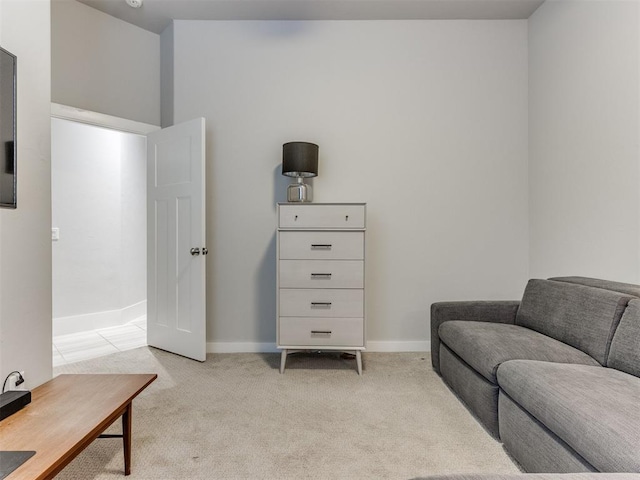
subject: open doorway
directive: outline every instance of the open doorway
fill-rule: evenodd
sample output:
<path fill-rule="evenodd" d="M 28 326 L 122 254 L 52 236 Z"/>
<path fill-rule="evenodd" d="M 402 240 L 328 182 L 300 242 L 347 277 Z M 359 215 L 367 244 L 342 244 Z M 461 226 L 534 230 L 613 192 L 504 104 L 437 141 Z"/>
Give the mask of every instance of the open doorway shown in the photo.
<path fill-rule="evenodd" d="M 54 366 L 100 356 L 146 345 L 146 136 L 59 118 L 52 118 L 52 182 L 53 358 Z"/>
<path fill-rule="evenodd" d="M 200 361 L 206 360 L 206 245 L 205 118 L 195 118 L 164 128 L 52 103 L 52 188 L 53 328 L 54 335 L 84 335 L 91 337 L 65 355 L 57 342 L 54 346 L 54 365 L 82 359 L 79 351 L 92 351 L 91 358 L 115 352 L 94 335 L 97 329 L 128 325 L 145 330 L 144 342 L 128 342 L 127 349 L 145 344 Z M 68 235 L 64 232 L 84 234 L 66 245 L 62 247 Z M 118 350 L 114 339 L 99 335 Z M 134 145 L 135 154 L 124 145 Z M 75 134 L 59 135 L 71 129 Z M 144 321 L 146 303 L 149 308 Z M 92 299 L 93 307 L 86 308 Z"/>

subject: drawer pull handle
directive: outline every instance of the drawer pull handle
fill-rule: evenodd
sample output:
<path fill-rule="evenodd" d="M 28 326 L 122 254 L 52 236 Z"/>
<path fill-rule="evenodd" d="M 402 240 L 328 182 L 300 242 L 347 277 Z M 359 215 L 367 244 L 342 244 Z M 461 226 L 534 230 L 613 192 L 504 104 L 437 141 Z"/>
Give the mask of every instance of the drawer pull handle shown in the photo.
<path fill-rule="evenodd" d="M 311 307 L 321 307 L 330 308 L 332 304 L 331 302 L 311 302 Z"/>
<path fill-rule="evenodd" d="M 331 273 L 311 273 L 311 277 L 315 279 L 323 278 L 324 279 L 330 279 L 332 275 Z"/>
<path fill-rule="evenodd" d="M 332 248 L 332 244 L 311 244 L 311 249 L 314 250 L 329 250 Z"/>
<path fill-rule="evenodd" d="M 345 221 L 348 221 L 349 216 L 347 214 L 345 217 Z"/>
<path fill-rule="evenodd" d="M 312 336 L 330 336 L 332 332 L 330 331 L 316 331 L 312 330 L 311 333 Z"/>

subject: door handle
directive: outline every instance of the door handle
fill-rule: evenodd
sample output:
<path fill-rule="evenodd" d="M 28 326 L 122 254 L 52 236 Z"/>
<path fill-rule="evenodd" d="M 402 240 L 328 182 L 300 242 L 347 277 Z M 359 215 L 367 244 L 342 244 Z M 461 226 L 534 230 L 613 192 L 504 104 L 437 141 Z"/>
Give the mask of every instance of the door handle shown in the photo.
<path fill-rule="evenodd" d="M 192 256 L 196 256 L 200 254 L 200 249 L 196 247 L 190 249 L 190 252 Z"/>

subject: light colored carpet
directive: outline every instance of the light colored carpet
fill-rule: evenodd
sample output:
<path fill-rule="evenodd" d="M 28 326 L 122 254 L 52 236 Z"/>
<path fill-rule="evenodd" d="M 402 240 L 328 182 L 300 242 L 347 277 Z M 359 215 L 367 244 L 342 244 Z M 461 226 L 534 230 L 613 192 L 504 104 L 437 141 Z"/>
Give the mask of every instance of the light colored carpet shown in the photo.
<path fill-rule="evenodd" d="M 210 354 L 203 364 L 151 348 L 144 347 L 133 350 L 55 368 L 54 375 L 62 373 L 157 373 L 159 378 L 133 402 L 133 454 L 131 479 L 409 479 L 426 475 L 452 473 L 517 473 L 518 469 L 507 456 L 500 443 L 491 438 L 460 403 L 432 370 L 428 353 L 364 353 L 364 375 L 357 376 L 354 360 L 343 360 L 336 354 L 301 353 L 289 357 L 285 374 L 279 374 L 279 354 Z M 120 439 L 97 439 L 55 478 L 60 479 L 122 479 L 122 445 Z M 108 431 L 117 434 L 121 426 L 118 420 Z"/>

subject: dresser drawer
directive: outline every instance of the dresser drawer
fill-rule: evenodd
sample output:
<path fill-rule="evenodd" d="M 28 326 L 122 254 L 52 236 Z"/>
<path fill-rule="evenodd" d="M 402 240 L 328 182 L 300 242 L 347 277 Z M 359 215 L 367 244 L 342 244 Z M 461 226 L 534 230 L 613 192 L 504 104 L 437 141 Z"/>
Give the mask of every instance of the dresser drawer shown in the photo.
<path fill-rule="evenodd" d="M 279 260 L 279 288 L 363 288 L 364 282 L 364 262 L 360 260 Z"/>
<path fill-rule="evenodd" d="M 348 259 L 360 260 L 364 259 L 364 232 L 307 231 L 284 231 L 279 233 L 279 259 Z"/>
<path fill-rule="evenodd" d="M 347 229 L 361 229 L 365 227 L 365 209 L 364 205 L 356 204 L 308 204 L 304 205 L 290 204 L 280 204 L 278 224 L 280 228 L 324 228 Z"/>
<path fill-rule="evenodd" d="M 364 347 L 363 330 L 363 318 L 317 318 L 295 317 L 280 317 L 279 346 L 294 347 L 316 346 L 333 347 Z"/>
<path fill-rule="evenodd" d="M 279 308 L 280 316 L 291 317 L 364 317 L 364 294 L 362 289 L 279 289 Z"/>

